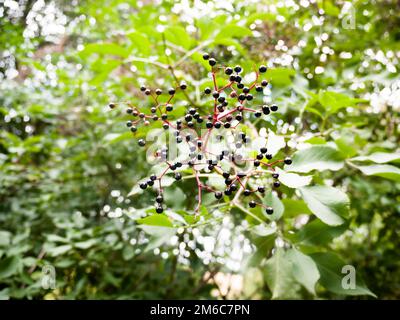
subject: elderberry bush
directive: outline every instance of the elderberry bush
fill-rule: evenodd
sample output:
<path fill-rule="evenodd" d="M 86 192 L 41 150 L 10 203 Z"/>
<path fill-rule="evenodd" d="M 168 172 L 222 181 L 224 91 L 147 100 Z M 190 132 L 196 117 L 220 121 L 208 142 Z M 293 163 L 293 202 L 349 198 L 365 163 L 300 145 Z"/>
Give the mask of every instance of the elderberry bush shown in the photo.
<path fill-rule="evenodd" d="M 151 101 L 150 108 L 128 102 L 120 103 L 110 103 L 109 107 L 113 109 L 119 105 L 127 105 L 126 112 L 131 119 L 125 124 L 135 137 L 143 126 L 149 126 L 151 122 L 159 122 L 165 133 L 157 133 L 158 137 L 157 141 L 163 140 L 163 144 L 158 144 L 151 160 L 155 163 L 164 165 L 161 172 L 155 173 L 139 182 L 140 189 L 155 189 L 155 211 L 161 214 L 164 210 L 164 189 L 163 180 L 170 175 L 178 182 L 185 179 L 194 179 L 197 190 L 197 203 L 193 211 L 197 217 L 202 204 L 203 192 L 213 193 L 216 202 L 226 197 L 234 203 L 246 203 L 250 208 L 261 207 L 267 215 L 272 215 L 274 211 L 271 205 L 262 203 L 262 199 L 267 189 L 276 189 L 280 187 L 278 168 L 285 164 L 289 166 L 292 162 L 291 157 L 277 158 L 268 149 L 266 145 L 268 137 L 261 144 L 255 133 L 245 123 L 251 123 L 278 111 L 278 105 L 265 103 L 264 90 L 268 85 L 268 80 L 263 78 L 268 68 L 262 65 L 252 71 L 253 80 L 248 81 L 241 66 L 237 65 L 233 67 L 218 65 L 216 60 L 206 53 L 202 57 L 209 62 L 212 87 L 206 87 L 202 94 L 204 99 L 202 105 L 189 105 L 182 116 L 173 112 L 178 104 L 176 96 L 179 91 L 184 92 L 186 96 L 190 95 L 190 84 L 182 82 L 167 90 L 144 85 L 140 87 L 144 100 L 147 96 Z M 209 177 L 218 177 L 224 184 L 217 186 L 208 184 Z M 148 145 L 146 138 L 139 138 L 136 143 L 140 148 Z M 159 139 L 161 135 L 165 139 Z"/>

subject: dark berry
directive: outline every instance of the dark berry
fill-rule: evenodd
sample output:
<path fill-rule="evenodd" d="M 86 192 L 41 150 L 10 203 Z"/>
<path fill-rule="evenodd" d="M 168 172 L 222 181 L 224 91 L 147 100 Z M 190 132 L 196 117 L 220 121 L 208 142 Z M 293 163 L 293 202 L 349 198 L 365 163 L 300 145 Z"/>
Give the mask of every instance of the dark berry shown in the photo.
<path fill-rule="evenodd" d="M 263 193 L 265 192 L 265 187 L 264 186 L 260 186 L 257 188 L 258 192 Z"/>
<path fill-rule="evenodd" d="M 268 81 L 266 80 L 262 80 L 261 85 L 265 87 L 266 86 L 268 85 Z"/>
<path fill-rule="evenodd" d="M 273 158 L 272 154 L 267 154 L 265 155 L 266 159 L 271 160 Z"/>
<path fill-rule="evenodd" d="M 225 74 L 227 75 L 231 75 L 233 73 L 233 69 L 231 67 L 227 67 L 226 69 L 225 67 Z"/>
<path fill-rule="evenodd" d="M 255 208 L 256 206 L 256 202 L 253 200 L 249 202 L 249 206 L 252 208 Z"/>
<path fill-rule="evenodd" d="M 163 210 L 162 206 L 158 205 L 157 207 L 156 205 L 156 212 L 159 214 L 163 212 Z"/>
<path fill-rule="evenodd" d="M 180 84 L 180 89 L 185 90 L 187 87 L 187 85 L 183 80 Z"/>
<path fill-rule="evenodd" d="M 284 163 L 288 165 L 292 164 L 292 159 L 290 157 L 286 157 L 284 160 Z"/>
<path fill-rule="evenodd" d="M 274 104 L 270 106 L 270 110 L 274 112 L 276 112 L 278 110 L 278 106 L 275 104 Z"/>
<path fill-rule="evenodd" d="M 132 121 L 127 121 L 126 123 L 127 127 L 132 127 Z"/>
<path fill-rule="evenodd" d="M 141 86 L 140 89 L 143 93 L 146 89 L 146 87 L 145 86 Z"/>
<path fill-rule="evenodd" d="M 145 189 L 147 188 L 147 183 L 145 182 L 143 182 L 139 184 L 139 187 L 144 190 Z"/>
<path fill-rule="evenodd" d="M 156 95 L 161 95 L 162 94 L 162 90 L 160 89 L 156 89 L 155 91 Z"/>
<path fill-rule="evenodd" d="M 212 128 L 213 127 L 213 123 L 211 122 L 207 122 L 206 125 L 207 128 Z"/>
<path fill-rule="evenodd" d="M 273 214 L 274 211 L 272 207 L 266 207 L 265 210 L 265 212 L 269 215 Z"/>
<path fill-rule="evenodd" d="M 273 184 L 274 187 L 276 188 L 280 187 L 280 182 L 279 181 L 275 181 Z"/>
<path fill-rule="evenodd" d="M 170 95 L 174 95 L 175 93 L 175 89 L 174 88 L 170 88 L 168 91 L 168 92 Z"/>
<path fill-rule="evenodd" d="M 114 103 L 109 103 L 109 107 L 110 109 L 114 109 L 116 106 L 116 104 Z"/>
<path fill-rule="evenodd" d="M 251 193 L 251 191 L 247 189 L 245 189 L 243 193 L 244 193 L 245 196 L 249 196 Z"/>
<path fill-rule="evenodd" d="M 266 147 L 262 147 L 261 149 L 260 147 L 260 152 L 264 154 L 267 152 L 267 148 Z"/>
<path fill-rule="evenodd" d="M 267 67 L 265 65 L 261 65 L 259 68 L 259 72 L 261 73 L 265 73 L 267 71 Z"/>
<path fill-rule="evenodd" d="M 158 195 L 156 198 L 156 202 L 158 203 L 162 203 L 163 201 L 164 200 L 162 195 Z"/>
<path fill-rule="evenodd" d="M 208 53 L 204 53 L 203 55 L 203 59 L 205 60 L 209 60 L 210 58 L 209 54 Z"/>
<path fill-rule="evenodd" d="M 263 154 L 257 154 L 256 158 L 259 160 L 262 160 L 264 156 Z"/>
<path fill-rule="evenodd" d="M 181 173 L 177 172 L 175 174 L 175 179 L 177 180 L 181 180 L 182 178 L 182 177 Z"/>
<path fill-rule="evenodd" d="M 229 122 L 225 122 L 224 125 L 225 128 L 230 128 L 231 124 Z"/>
<path fill-rule="evenodd" d="M 147 89 L 143 92 L 147 95 L 150 95 L 151 94 L 151 90 L 149 89 Z"/>
<path fill-rule="evenodd" d="M 143 145 L 144 147 L 146 143 L 144 139 L 139 139 L 138 142 L 139 146 L 143 147 Z"/>
<path fill-rule="evenodd" d="M 254 113 L 254 116 L 257 118 L 261 117 L 262 113 L 258 111 Z"/>
<path fill-rule="evenodd" d="M 221 122 L 216 122 L 214 125 L 215 128 L 217 129 L 221 128 L 222 125 Z"/>
<path fill-rule="evenodd" d="M 216 65 L 216 60 L 214 58 L 210 58 L 209 61 L 209 65 L 212 66 Z"/>
<path fill-rule="evenodd" d="M 150 179 L 146 182 L 148 186 L 153 186 L 154 185 L 154 181 L 153 181 Z"/>
<path fill-rule="evenodd" d="M 127 114 L 132 114 L 133 113 L 133 109 L 131 108 L 127 108 L 126 111 Z"/>
<path fill-rule="evenodd" d="M 272 176 L 275 180 L 276 179 L 279 177 L 279 174 L 277 173 L 273 173 Z"/>
<path fill-rule="evenodd" d="M 204 93 L 206 94 L 210 94 L 211 93 L 211 89 L 207 87 L 207 88 L 204 89 Z"/>
<path fill-rule="evenodd" d="M 168 123 L 164 123 L 163 126 L 163 127 L 166 131 L 169 127 Z"/>
<path fill-rule="evenodd" d="M 223 195 L 222 192 L 218 191 L 216 192 L 215 193 L 215 198 L 217 199 L 221 199 Z"/>
<path fill-rule="evenodd" d="M 220 97 L 219 96 L 219 92 L 218 91 L 214 91 L 213 93 L 213 97 L 216 98 Z"/>
<path fill-rule="evenodd" d="M 262 108 L 263 113 L 266 115 L 268 115 L 270 112 L 270 108 L 269 107 L 264 105 Z"/>
<path fill-rule="evenodd" d="M 256 86 L 255 88 L 257 92 L 262 92 L 263 90 L 264 89 L 260 86 Z"/>
<path fill-rule="evenodd" d="M 232 190 L 231 189 L 227 189 L 224 191 L 225 195 L 231 195 L 232 194 Z"/>
<path fill-rule="evenodd" d="M 254 163 L 255 168 L 256 167 L 260 166 L 260 161 L 259 160 L 255 160 Z"/>
<path fill-rule="evenodd" d="M 234 71 L 238 73 L 240 73 L 242 70 L 241 66 L 237 65 L 236 67 L 235 65 Z"/>
<path fill-rule="evenodd" d="M 133 126 L 130 128 L 131 132 L 135 133 L 137 131 L 137 127 L 135 126 Z"/>
<path fill-rule="evenodd" d="M 153 173 L 150 177 L 150 180 L 155 181 L 157 178 L 158 177 L 154 174 Z"/>

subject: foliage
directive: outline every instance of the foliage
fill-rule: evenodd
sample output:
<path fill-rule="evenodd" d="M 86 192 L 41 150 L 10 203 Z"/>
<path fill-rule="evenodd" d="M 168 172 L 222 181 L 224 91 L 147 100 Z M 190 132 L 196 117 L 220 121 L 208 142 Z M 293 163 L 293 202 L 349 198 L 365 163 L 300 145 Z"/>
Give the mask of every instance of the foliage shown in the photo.
<path fill-rule="evenodd" d="M 400 25 L 397 1 L 304 1 L 296 3 L 226 1 L 190 2 L 104 0 L 81 2 L 9 1 L 1 3 L 0 110 L 0 298 L 56 299 L 247 298 L 261 299 L 280 298 L 399 298 L 400 269 L 398 256 L 400 199 L 399 96 Z M 154 214 L 153 195 L 135 188 L 140 179 L 153 173 L 144 153 L 120 119 L 129 120 L 126 114 L 111 114 L 107 106 L 110 101 L 129 101 L 145 104 L 139 86 L 149 82 L 165 89 L 183 80 L 192 85 L 191 95 L 178 94 L 182 105 L 203 103 L 200 93 L 211 84 L 208 75 L 209 67 L 202 57 L 204 50 L 230 65 L 238 64 L 250 71 L 254 65 L 267 64 L 271 89 L 266 98 L 279 104 L 281 111 L 246 124 L 254 136 L 268 136 L 269 148 L 282 157 L 291 149 L 293 164 L 279 172 L 282 185 L 278 192 L 267 190 L 263 201 L 274 208 L 273 216 L 265 216 L 258 208 L 250 209 L 244 204 L 233 205 L 226 199 L 217 205 L 212 197 L 203 199 L 199 221 L 193 218 L 197 191 L 192 181 L 173 182 L 164 196 L 169 209 L 160 215 Z M 353 265 L 357 272 L 357 288 L 346 290 L 341 286 L 343 265 Z M 50 264 L 56 269 L 56 289 L 42 289 L 42 268 Z M 145 137 L 151 126 L 134 134 L 136 138 Z"/>

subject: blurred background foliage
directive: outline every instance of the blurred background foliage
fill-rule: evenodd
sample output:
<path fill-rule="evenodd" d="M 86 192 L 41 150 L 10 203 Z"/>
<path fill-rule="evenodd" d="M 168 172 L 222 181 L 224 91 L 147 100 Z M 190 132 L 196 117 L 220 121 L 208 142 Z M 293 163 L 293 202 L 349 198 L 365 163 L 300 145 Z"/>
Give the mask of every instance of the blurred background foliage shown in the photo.
<path fill-rule="evenodd" d="M 354 296 L 337 286 L 341 264 L 353 264 L 368 287 L 379 299 L 400 298 L 399 221 L 400 204 L 399 133 L 400 91 L 399 67 L 400 51 L 400 6 L 398 1 L 233 1 L 134 1 L 114 0 L 88 1 L 0 0 L 0 298 L 71 299 L 244 298 L 259 299 L 282 298 L 367 298 L 369 292 L 361 281 Z M 282 107 L 269 121 L 257 121 L 256 128 L 265 127 L 284 137 L 291 148 L 300 150 L 304 146 L 335 152 L 319 163 L 311 162 L 315 183 L 333 186 L 345 192 L 350 199 L 350 210 L 344 226 L 330 226 L 313 217 L 297 190 L 282 188 L 283 217 L 276 223 L 279 232 L 263 228 L 239 210 L 204 204 L 202 223 L 190 222 L 195 196 L 190 183 L 170 187 L 166 196 L 172 210 L 154 225 L 145 218 L 153 213 L 151 192 L 126 196 L 140 179 L 150 174 L 152 169 L 125 126 L 123 113 L 110 113 L 107 106 L 110 101 L 142 102 L 138 87 L 144 83 L 164 88 L 175 84 L 175 77 L 190 84 L 191 102 L 201 104 L 199 93 L 209 82 L 207 64 L 200 58 L 204 50 L 226 65 L 241 64 L 247 71 L 262 63 L 271 67 L 267 75 L 271 81 L 271 99 Z M 288 260 L 285 241 L 291 241 L 297 249 L 290 253 L 299 259 L 300 251 L 319 265 L 320 278 L 314 290 L 314 275 L 304 275 L 304 284 L 292 280 L 285 261 L 279 268 L 285 276 L 272 279 L 278 259 Z M 56 290 L 41 287 L 42 267 L 49 264 L 56 269 Z M 182 102 L 189 98 L 180 95 Z"/>

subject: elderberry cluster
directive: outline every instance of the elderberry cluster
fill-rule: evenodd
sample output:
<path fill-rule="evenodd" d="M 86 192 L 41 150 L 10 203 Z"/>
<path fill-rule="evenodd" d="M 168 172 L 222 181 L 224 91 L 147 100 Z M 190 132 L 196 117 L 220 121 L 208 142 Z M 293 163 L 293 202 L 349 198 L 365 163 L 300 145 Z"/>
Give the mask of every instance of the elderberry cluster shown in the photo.
<path fill-rule="evenodd" d="M 275 104 L 268 105 L 263 103 L 263 92 L 268 83 L 267 79 L 259 79 L 261 75 L 267 73 L 267 66 L 261 65 L 255 72 L 255 79 L 252 83 L 245 85 L 242 76 L 243 68 L 238 65 L 234 67 L 218 67 L 216 60 L 205 53 L 202 58 L 207 61 L 211 68 L 212 86 L 204 88 L 202 96 L 210 101 L 199 106 L 189 105 L 183 117 L 175 117 L 173 112 L 176 106 L 175 99 L 178 93 L 187 89 L 188 85 L 183 80 L 175 87 L 168 89 L 166 95 L 161 88 L 153 89 L 146 86 L 140 86 L 140 91 L 151 99 L 152 104 L 150 110 L 136 106 L 127 101 L 126 113 L 133 118 L 128 120 L 126 124 L 130 131 L 135 135 L 140 125 L 148 126 L 152 122 L 160 122 L 163 129 L 171 131 L 177 144 L 186 143 L 188 152 L 184 160 L 178 161 L 169 158 L 169 149 L 165 145 L 155 152 L 155 156 L 160 162 L 165 164 L 165 170 L 158 175 L 153 174 L 138 185 L 142 190 L 151 187 L 156 188 L 155 208 L 157 213 L 162 213 L 164 209 L 163 205 L 164 201 L 162 179 L 171 172 L 176 181 L 184 180 L 181 170 L 187 169 L 192 173 L 186 176 L 196 181 L 198 195 L 195 213 L 198 213 L 202 202 L 202 191 L 212 192 L 217 200 L 227 197 L 237 197 L 241 195 L 245 197 L 257 196 L 261 198 L 266 191 L 265 185 L 254 188 L 249 187 L 249 180 L 270 174 L 273 180 L 271 188 L 279 188 L 280 184 L 278 180 L 279 175 L 274 168 L 279 164 L 291 165 L 292 161 L 289 157 L 282 159 L 273 159 L 266 146 L 260 147 L 255 157 L 247 157 L 238 151 L 249 145 L 251 141 L 250 136 L 239 127 L 246 119 L 257 118 L 277 111 L 279 107 Z M 235 138 L 233 150 L 225 149 L 216 153 L 215 150 L 210 151 L 210 137 L 217 132 L 216 140 L 222 141 L 228 134 Z M 221 176 L 224 180 L 225 188 L 220 190 L 207 184 L 203 178 L 204 174 L 213 174 Z M 273 214 L 273 208 L 252 200 L 248 202 L 250 208 L 261 206 L 267 214 Z M 217 76 L 222 75 L 226 80 L 224 85 L 218 86 Z M 143 148 L 146 144 L 146 140 L 142 138 L 138 140 L 138 145 Z M 110 103 L 109 108 L 114 109 L 119 103 Z"/>

